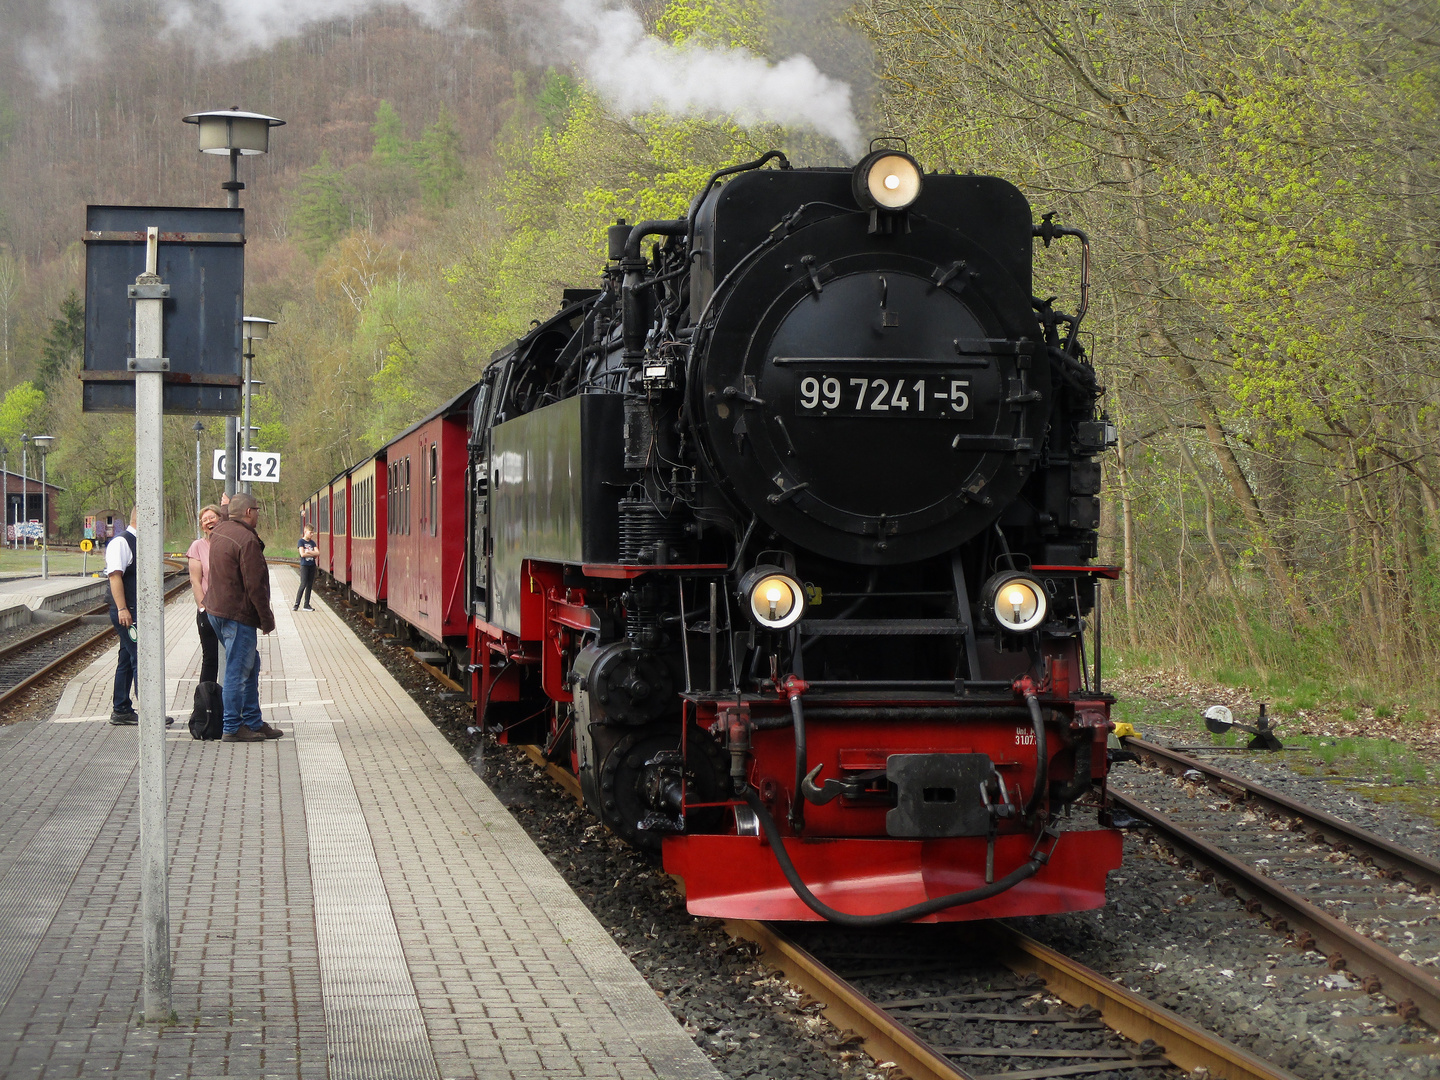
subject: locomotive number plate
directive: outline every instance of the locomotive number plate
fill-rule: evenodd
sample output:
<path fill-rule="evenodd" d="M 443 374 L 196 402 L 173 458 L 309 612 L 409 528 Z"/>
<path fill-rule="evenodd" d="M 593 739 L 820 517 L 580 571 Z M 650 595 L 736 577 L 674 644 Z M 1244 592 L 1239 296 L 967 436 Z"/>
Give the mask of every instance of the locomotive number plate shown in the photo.
<path fill-rule="evenodd" d="M 893 375 L 885 377 L 814 373 L 799 378 L 795 414 L 802 416 L 868 416 L 946 419 L 967 419 L 973 416 L 970 378 L 951 373 L 928 373 L 921 375 Z"/>

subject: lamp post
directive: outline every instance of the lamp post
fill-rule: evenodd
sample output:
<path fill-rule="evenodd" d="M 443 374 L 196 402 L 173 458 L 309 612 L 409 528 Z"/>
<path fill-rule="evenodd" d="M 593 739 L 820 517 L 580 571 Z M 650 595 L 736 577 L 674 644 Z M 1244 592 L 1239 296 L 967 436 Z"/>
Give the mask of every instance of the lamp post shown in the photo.
<path fill-rule="evenodd" d="M 196 506 L 197 510 L 196 523 L 196 539 L 203 538 L 203 531 L 200 524 L 202 501 L 202 462 L 201 439 L 205 427 L 201 421 L 196 420 L 194 428 L 196 438 L 195 479 Z"/>
<path fill-rule="evenodd" d="M 227 207 L 233 209 L 239 208 L 239 193 L 246 186 L 238 178 L 238 159 L 242 156 L 260 155 L 268 152 L 270 128 L 284 125 L 285 121 L 261 114 L 241 111 L 237 106 L 227 110 L 216 110 L 194 113 L 183 118 L 184 122 L 198 126 L 200 152 L 228 156 L 231 164 L 230 180 L 221 185 L 227 194 Z"/>
<path fill-rule="evenodd" d="M 228 110 L 214 110 L 194 113 L 183 118 L 184 122 L 198 126 L 200 152 L 229 156 L 231 168 L 230 180 L 221 185 L 227 194 L 227 208 L 239 209 L 239 193 L 245 186 L 238 178 L 238 159 L 242 156 L 251 156 L 268 153 L 270 128 L 284 125 L 285 121 L 267 115 L 242 111 L 236 106 Z M 226 418 L 226 493 L 231 496 L 236 492 L 239 463 L 236 422 L 233 418 Z"/>
<path fill-rule="evenodd" d="M 255 316 L 245 315 L 243 319 L 243 328 L 245 344 L 245 354 L 242 426 L 243 432 L 241 443 L 242 461 L 244 452 L 249 450 L 252 444 L 251 437 L 251 398 L 253 351 L 253 342 L 266 339 L 270 327 L 275 325 L 275 321 Z M 251 483 L 247 480 L 242 482 L 242 490 L 247 493 L 251 493 Z"/>
<path fill-rule="evenodd" d="M 48 519 L 48 454 L 55 437 L 47 435 L 36 435 L 33 440 L 42 457 L 42 527 L 41 550 L 42 554 L 41 565 L 43 579 L 48 579 L 49 574 L 48 561 L 48 542 L 49 538 Z"/>
<path fill-rule="evenodd" d="M 4 521 L 6 528 L 6 535 L 0 538 L 0 547 L 9 542 L 8 530 L 9 522 L 8 485 L 8 447 L 0 443 L 0 502 L 4 507 Z"/>
<path fill-rule="evenodd" d="M 22 493 L 20 514 L 17 520 L 17 547 L 19 547 L 18 540 L 18 527 L 21 521 L 28 521 L 28 448 L 31 437 L 26 433 L 22 433 Z"/>

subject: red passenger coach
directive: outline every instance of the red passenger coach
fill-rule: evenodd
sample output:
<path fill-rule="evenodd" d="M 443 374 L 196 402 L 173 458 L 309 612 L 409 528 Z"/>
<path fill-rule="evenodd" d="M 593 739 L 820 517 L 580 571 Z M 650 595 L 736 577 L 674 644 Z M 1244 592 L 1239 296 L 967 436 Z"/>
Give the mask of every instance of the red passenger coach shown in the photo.
<path fill-rule="evenodd" d="M 333 579 L 340 584 L 348 584 L 350 580 L 350 530 L 349 526 L 350 504 L 350 475 L 348 471 L 336 476 L 331 482 L 330 489 L 331 518 L 330 539 L 331 564 L 330 571 Z"/>
<path fill-rule="evenodd" d="M 383 453 L 386 465 L 386 598 L 390 613 L 437 643 L 466 637 L 467 631 L 465 572 L 468 529 L 465 482 L 468 463 L 469 405 L 474 392 L 468 389 L 388 444 Z"/>
<path fill-rule="evenodd" d="M 312 520 L 316 530 L 317 558 L 317 571 L 322 574 L 329 574 L 331 569 L 330 500 L 330 484 L 326 483 L 318 490 L 313 498 L 315 509 L 314 516 Z"/>
<path fill-rule="evenodd" d="M 386 457 L 383 452 L 375 457 L 354 467 L 350 474 L 350 584 L 355 594 L 372 603 L 378 603 L 386 599 L 387 505 L 385 479 Z"/>

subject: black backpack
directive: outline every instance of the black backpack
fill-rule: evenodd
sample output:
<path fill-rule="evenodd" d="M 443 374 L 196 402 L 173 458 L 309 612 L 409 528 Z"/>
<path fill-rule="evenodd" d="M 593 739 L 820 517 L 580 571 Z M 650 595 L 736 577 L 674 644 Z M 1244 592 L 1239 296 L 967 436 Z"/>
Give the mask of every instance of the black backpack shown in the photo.
<path fill-rule="evenodd" d="M 189 722 L 189 728 L 193 738 L 197 740 L 219 740 L 223 733 L 223 701 L 220 684 L 213 682 L 201 682 L 195 687 L 194 706 Z"/>

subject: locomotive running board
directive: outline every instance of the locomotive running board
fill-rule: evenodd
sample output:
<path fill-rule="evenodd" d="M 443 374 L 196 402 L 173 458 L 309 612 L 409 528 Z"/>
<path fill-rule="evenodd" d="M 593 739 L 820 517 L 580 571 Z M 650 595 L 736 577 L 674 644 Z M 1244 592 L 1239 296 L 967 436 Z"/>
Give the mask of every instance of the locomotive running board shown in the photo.
<path fill-rule="evenodd" d="M 786 848 L 802 880 L 825 904 L 849 914 L 877 914 L 985 885 L 986 837 L 959 837 L 928 840 L 872 839 L 851 838 L 804 840 L 787 837 Z M 664 870 L 684 880 L 688 912 L 702 916 L 773 921 L 822 921 L 793 891 L 763 837 L 693 835 L 668 837 L 663 842 Z M 1033 877 L 990 899 L 949 909 L 919 922 L 963 921 L 1088 910 L 1104 906 L 1107 873 L 1121 865 L 1123 840 L 1120 831 L 1104 829 L 1063 832 L 1048 864 Z M 1027 835 L 997 837 L 994 874 L 997 880 L 1027 861 L 1033 841 Z"/>

